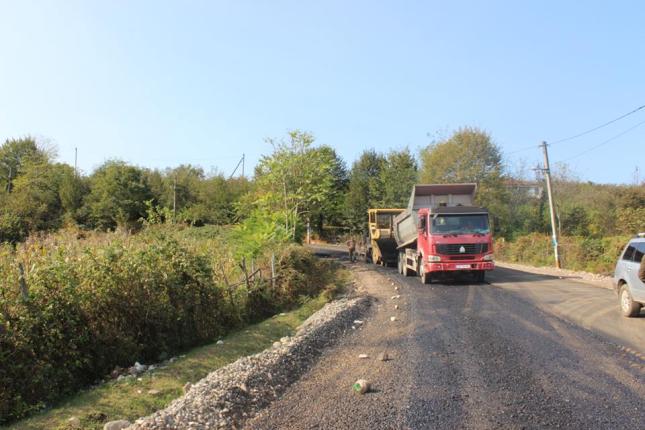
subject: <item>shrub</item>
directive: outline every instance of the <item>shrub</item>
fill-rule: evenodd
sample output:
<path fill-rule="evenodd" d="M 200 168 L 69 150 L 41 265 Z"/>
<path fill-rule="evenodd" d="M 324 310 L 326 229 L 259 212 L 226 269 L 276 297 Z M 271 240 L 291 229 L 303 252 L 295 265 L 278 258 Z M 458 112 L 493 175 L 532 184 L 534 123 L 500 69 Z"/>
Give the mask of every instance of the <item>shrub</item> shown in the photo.
<path fill-rule="evenodd" d="M 17 419 L 105 376 L 116 366 L 130 366 L 136 361 L 156 362 L 161 354 L 175 353 L 214 340 L 236 326 L 265 317 L 297 303 L 302 295 L 316 295 L 326 285 L 318 263 L 311 253 L 298 246 L 289 246 L 277 253 L 276 264 L 279 275 L 276 280 L 254 278 L 248 289 L 244 283 L 234 288 L 228 286 L 242 277 L 242 269 L 232 257 L 237 251 L 211 231 L 190 232 L 165 226 L 152 226 L 134 237 L 117 233 L 88 233 L 89 238 L 78 240 L 78 232 L 68 231 L 39 240 L 30 240 L 13 250 L 9 245 L 0 247 L 0 274 L 4 281 L 0 291 L 0 422 Z M 256 259 L 257 266 L 268 266 L 269 248 Z M 25 273 L 21 284 L 20 267 Z"/>
<path fill-rule="evenodd" d="M 562 236 L 560 240 L 560 250 L 562 267 L 567 269 L 587 271 L 604 274 L 612 274 L 618 257 L 628 240 L 628 236 L 617 236 L 601 238 L 594 238 L 586 236 Z M 514 241 L 497 240 L 495 244 L 495 252 L 498 259 L 505 261 L 523 263 L 540 266 L 549 266 L 554 264 L 553 249 L 550 235 L 534 233 L 518 237 Z"/>

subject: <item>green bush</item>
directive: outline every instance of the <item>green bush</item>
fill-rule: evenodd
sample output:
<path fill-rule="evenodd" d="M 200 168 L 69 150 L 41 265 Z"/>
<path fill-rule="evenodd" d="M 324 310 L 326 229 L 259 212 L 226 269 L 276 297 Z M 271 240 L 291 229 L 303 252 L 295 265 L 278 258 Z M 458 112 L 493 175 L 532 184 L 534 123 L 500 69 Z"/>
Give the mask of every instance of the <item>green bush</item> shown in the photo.
<path fill-rule="evenodd" d="M 601 238 L 596 238 L 585 236 L 562 236 L 560 240 L 560 249 L 562 268 L 586 271 L 608 275 L 612 273 L 618 257 L 628 240 L 629 236 L 616 236 Z M 495 253 L 497 258 L 503 261 L 522 263 L 539 266 L 552 266 L 554 261 L 551 236 L 537 233 L 527 235 L 518 237 L 511 241 L 500 239 L 495 242 Z"/>
<path fill-rule="evenodd" d="M 311 253 L 294 244 L 276 253 L 276 264 L 279 275 L 276 280 L 254 278 L 250 285 L 230 286 L 243 278 L 241 268 L 231 256 L 237 252 L 220 236 L 214 237 L 211 231 L 193 232 L 171 229 L 165 226 L 152 226 L 140 234 L 132 236 L 115 233 L 100 234 L 90 233 L 88 238 L 79 241 L 77 232 L 64 232 L 40 241 L 30 240 L 14 249 L 7 245 L 0 248 L 0 275 L 4 279 L 0 291 L 0 423 L 19 418 L 104 377 L 116 366 L 129 366 L 136 362 L 157 362 L 161 354 L 170 354 L 212 341 L 236 326 L 265 317 L 297 303 L 302 295 L 317 295 L 326 284 L 318 263 Z M 269 248 L 255 259 L 256 267 L 267 267 Z M 24 286 L 21 290 L 20 267 L 24 270 Z"/>

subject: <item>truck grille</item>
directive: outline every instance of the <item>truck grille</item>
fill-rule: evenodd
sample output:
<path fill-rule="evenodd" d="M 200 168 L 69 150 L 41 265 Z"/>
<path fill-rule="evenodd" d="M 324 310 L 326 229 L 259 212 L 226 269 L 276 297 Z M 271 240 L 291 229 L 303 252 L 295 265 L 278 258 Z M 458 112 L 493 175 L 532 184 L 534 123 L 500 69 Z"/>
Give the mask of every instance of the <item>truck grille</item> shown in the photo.
<path fill-rule="evenodd" d="M 445 255 L 454 255 L 475 254 L 479 254 L 484 253 L 488 251 L 488 243 L 480 243 L 478 244 L 442 244 L 436 245 L 437 253 Z M 461 247 L 464 247 L 464 252 L 460 252 Z"/>

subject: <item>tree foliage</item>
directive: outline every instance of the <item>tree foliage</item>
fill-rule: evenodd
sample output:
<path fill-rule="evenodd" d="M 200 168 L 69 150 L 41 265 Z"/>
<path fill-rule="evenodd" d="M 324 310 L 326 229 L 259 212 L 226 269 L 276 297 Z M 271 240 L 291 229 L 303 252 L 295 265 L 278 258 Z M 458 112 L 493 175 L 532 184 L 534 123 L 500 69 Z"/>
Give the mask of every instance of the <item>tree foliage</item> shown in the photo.
<path fill-rule="evenodd" d="M 532 233 L 550 233 L 550 217 L 545 193 L 528 193 L 526 187 L 544 188 L 544 177 L 530 178 L 522 169 L 512 174 L 506 170 L 501 151 L 487 132 L 471 127 L 462 127 L 446 138 L 432 143 L 420 153 L 419 162 L 408 148 L 383 153 L 370 149 L 363 151 L 348 171 L 345 162 L 331 146 L 316 145 L 313 135 L 295 129 L 283 139 L 266 139 L 272 148 L 271 153 L 262 157 L 252 177 L 227 178 L 219 172 L 207 173 L 200 167 L 187 164 L 165 169 L 144 169 L 119 161 L 108 161 L 89 175 L 74 171 L 70 166 L 55 162 L 53 153 L 33 138 L 7 139 L 0 147 L 0 242 L 19 242 L 33 232 L 48 231 L 73 224 L 92 229 L 112 229 L 120 225 L 129 229 L 139 226 L 142 218 L 154 223 L 172 222 L 198 226 L 209 224 L 235 224 L 250 218 L 280 219 L 282 229 L 297 239 L 308 222 L 323 237 L 327 229 L 365 231 L 367 209 L 373 207 L 406 207 L 413 183 L 478 183 L 477 204 L 489 208 L 496 234 L 510 239 Z M 606 185 L 580 181 L 565 164 L 556 164 L 552 169 L 554 196 L 557 214 L 557 227 L 563 235 L 599 238 L 619 234 L 632 234 L 645 228 L 642 223 L 645 200 L 645 185 Z"/>
<path fill-rule="evenodd" d="M 492 214 L 495 231 L 505 236 L 510 236 L 516 226 L 513 220 L 514 216 L 511 204 L 511 196 L 505 184 L 508 178 L 504 171 L 501 152 L 488 133 L 479 129 L 471 127 L 465 127 L 457 130 L 450 138 L 431 144 L 421 153 L 422 165 L 420 174 L 421 182 L 426 183 L 457 183 L 470 182 L 478 184 L 477 203 L 488 208 Z"/>
<path fill-rule="evenodd" d="M 336 181 L 333 173 L 338 169 L 332 152 L 327 149 L 314 147 L 314 137 L 308 133 L 297 130 L 289 132 L 287 139 L 280 140 L 268 139 L 273 148 L 272 154 L 262 157 L 256 169 L 255 175 L 257 203 L 267 211 L 282 213 L 285 229 L 290 232 L 294 239 L 297 235 L 298 224 L 305 220 L 310 220 L 312 215 L 324 208 L 334 199 Z"/>
<path fill-rule="evenodd" d="M 367 209 L 380 199 L 382 185 L 381 178 L 382 171 L 386 163 L 385 157 L 374 150 L 370 149 L 363 152 L 359 158 L 352 166 L 346 199 L 346 206 L 347 220 L 350 227 L 353 231 L 364 231 L 366 228 Z"/>
<path fill-rule="evenodd" d="M 108 161 L 98 168 L 90 178 L 91 190 L 85 202 L 91 223 L 95 227 L 101 229 L 113 229 L 119 225 L 134 227 L 140 220 L 146 216 L 146 201 L 151 200 L 153 195 L 145 179 L 143 170 L 120 161 Z"/>
<path fill-rule="evenodd" d="M 413 185 L 417 182 L 417 161 L 407 147 L 400 151 L 390 151 L 388 154 L 379 176 L 382 192 L 377 202 L 380 207 L 402 208 L 407 207 Z"/>

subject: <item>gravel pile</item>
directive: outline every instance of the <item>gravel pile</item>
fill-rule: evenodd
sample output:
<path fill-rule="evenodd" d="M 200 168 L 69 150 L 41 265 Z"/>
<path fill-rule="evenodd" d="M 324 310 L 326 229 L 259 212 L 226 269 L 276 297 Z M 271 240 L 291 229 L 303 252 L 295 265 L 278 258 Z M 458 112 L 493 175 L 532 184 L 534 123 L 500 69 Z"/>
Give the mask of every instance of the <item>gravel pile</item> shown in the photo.
<path fill-rule="evenodd" d="M 609 289 L 613 289 L 612 278 L 613 277 L 604 275 L 581 271 L 576 271 L 564 269 L 558 269 L 554 267 L 539 267 L 531 266 L 515 263 L 496 261 L 497 266 L 538 274 L 557 276 L 563 278 L 580 279 L 597 286 Z"/>
<path fill-rule="evenodd" d="M 286 337 L 274 343 L 273 347 L 255 355 L 244 357 L 229 365 L 215 371 L 191 387 L 184 396 L 175 400 L 165 409 L 138 420 L 128 428 L 141 430 L 160 429 L 191 429 L 240 428 L 244 422 L 281 395 L 289 385 L 298 379 L 316 359 L 322 349 L 351 328 L 352 322 L 363 314 L 370 304 L 368 296 L 350 299 L 341 299 L 328 304 L 305 321 L 293 337 Z"/>

